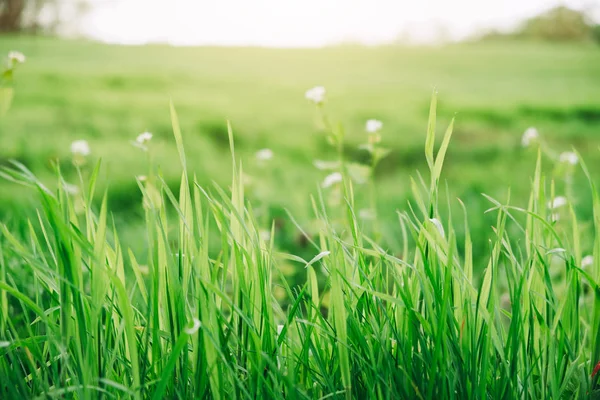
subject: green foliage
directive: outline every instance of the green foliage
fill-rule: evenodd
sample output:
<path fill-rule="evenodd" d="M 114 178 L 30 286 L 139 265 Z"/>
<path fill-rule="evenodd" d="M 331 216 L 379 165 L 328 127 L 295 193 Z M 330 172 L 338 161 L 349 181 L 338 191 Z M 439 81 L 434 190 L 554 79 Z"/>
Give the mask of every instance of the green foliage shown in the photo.
<path fill-rule="evenodd" d="M 370 237 L 373 231 L 357 222 L 353 183 L 345 169 L 343 152 L 336 166 L 346 178 L 335 185 L 343 191 L 343 205 L 327 206 L 332 187 L 324 189 L 312 202 L 319 228 L 308 259 L 278 251 L 272 239 L 263 238 L 251 203 L 245 197 L 242 166 L 234 150 L 232 127 L 228 126 L 234 178 L 228 191 L 216 185 L 203 186 L 189 174 L 189 156 L 173 105 L 171 117 L 180 166 L 179 192 L 173 192 L 159 169 L 152 165 L 145 180 L 138 180 L 144 203 L 147 250 L 144 265 L 138 261 L 141 256 L 124 247 L 109 217 L 106 193 L 98 208 L 93 201 L 100 166 L 88 172 L 76 192 L 66 184 L 59 170 L 57 190 L 50 190 L 19 162 L 2 170 L 3 177 L 37 191 L 41 206 L 22 235 L 2 224 L 0 240 L 0 394 L 4 398 L 243 398 L 309 399 L 340 398 L 498 399 L 585 398 L 598 395 L 598 376 L 591 375 L 600 354 L 600 199 L 585 165 L 593 204 L 593 243 L 583 244 L 584 229 L 567 198 L 561 208 L 561 219 L 556 223 L 555 183 L 546 179 L 539 155 L 527 207 L 519 208 L 487 196 L 495 221 L 481 282 L 473 277 L 472 241 L 466 216 L 481 218 L 463 204 L 465 239 L 458 241 L 458 227 L 440 213 L 444 202 L 454 201 L 440 194 L 439 183 L 453 128 L 451 123 L 438 149 L 436 142 L 435 96 L 426 138 L 426 154 L 431 184 L 413 180 L 414 208 L 398 212 L 405 252 L 395 256 Z M 307 277 L 299 287 L 289 286 L 283 269 L 291 261 L 303 267 Z M 212 239 L 218 243 L 216 253 L 208 249 Z M 582 255 L 593 248 L 593 260 Z M 344 136 L 337 130 L 335 145 Z"/>

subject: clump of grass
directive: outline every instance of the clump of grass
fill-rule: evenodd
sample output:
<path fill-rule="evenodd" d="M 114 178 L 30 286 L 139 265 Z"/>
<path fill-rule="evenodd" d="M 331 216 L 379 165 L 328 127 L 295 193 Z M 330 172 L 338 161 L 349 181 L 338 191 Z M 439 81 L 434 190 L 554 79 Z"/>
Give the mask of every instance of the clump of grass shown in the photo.
<path fill-rule="evenodd" d="M 452 220 L 439 214 L 439 186 L 443 163 L 452 132 L 452 123 L 435 152 L 436 101 L 433 97 L 425 148 L 431 181 L 412 181 L 414 207 L 398 214 L 406 245 L 401 255 L 392 255 L 358 223 L 353 201 L 353 185 L 342 163 L 342 219 L 333 221 L 322 195 L 312 201 L 321 228 L 313 243 L 314 257 L 309 260 L 275 251 L 272 238 L 266 241 L 243 192 L 242 167 L 236 160 L 230 128 L 233 177 L 230 189 L 201 187 L 187 169 L 183 140 L 175 112 L 171 107 L 173 129 L 182 168 L 179 193 L 172 192 L 155 169 L 139 185 L 144 197 L 148 254 L 137 255 L 122 246 L 110 218 L 106 195 L 98 208 L 92 203 L 99 165 L 80 184 L 76 194 L 58 173 L 58 190 L 50 191 L 20 163 L 2 171 L 3 177 L 33 187 L 42 203 L 24 238 L 1 225 L 0 254 L 0 398 L 122 398 L 145 399 L 182 398 L 275 398 L 298 399 L 352 398 L 494 398 L 584 398 L 598 394 L 598 379 L 592 372 L 600 357 L 600 200 L 590 178 L 594 204 L 594 256 L 583 269 L 579 222 L 570 205 L 566 217 L 555 223 L 547 204 L 554 196 L 552 184 L 544 180 L 539 156 L 526 209 L 490 198 L 496 218 L 487 265 L 474 266 L 466 209 L 464 215 L 465 240 L 459 244 Z M 279 267 L 285 261 L 293 261 L 305 270 L 306 280 L 301 287 L 290 287 Z M 285 289 L 286 300 L 276 301 L 275 286 Z M 481 280 L 474 279 L 474 270 L 485 268 Z M 217 253 L 209 250 L 209 242 L 220 243 Z"/>

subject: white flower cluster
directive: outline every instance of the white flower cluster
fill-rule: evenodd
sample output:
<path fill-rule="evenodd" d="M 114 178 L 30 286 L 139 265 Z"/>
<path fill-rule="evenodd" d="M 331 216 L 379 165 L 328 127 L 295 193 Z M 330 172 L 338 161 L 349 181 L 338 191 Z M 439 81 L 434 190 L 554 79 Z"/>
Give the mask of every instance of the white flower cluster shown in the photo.
<path fill-rule="evenodd" d="M 71 152 L 76 156 L 80 156 L 84 157 L 89 155 L 91 152 L 90 147 L 87 141 L 85 140 L 77 140 L 71 143 Z"/>
<path fill-rule="evenodd" d="M 26 58 L 23 53 L 16 51 L 10 51 L 8 54 L 9 68 L 13 67 L 17 64 L 21 64 L 25 62 Z"/>
<path fill-rule="evenodd" d="M 522 137 L 521 143 L 523 147 L 528 147 L 539 139 L 539 133 L 537 129 L 533 127 L 529 127 L 531 128 L 527 128 Z"/>
<path fill-rule="evenodd" d="M 315 87 L 310 89 L 306 91 L 305 95 L 306 99 L 310 100 L 316 104 L 321 104 L 323 103 L 325 99 L 326 91 L 324 87 L 322 86 L 317 86 Z"/>
<path fill-rule="evenodd" d="M 371 134 L 379 132 L 382 128 L 384 124 L 380 121 L 375 119 L 369 119 L 366 123 L 365 130 L 366 128 L 367 133 Z"/>

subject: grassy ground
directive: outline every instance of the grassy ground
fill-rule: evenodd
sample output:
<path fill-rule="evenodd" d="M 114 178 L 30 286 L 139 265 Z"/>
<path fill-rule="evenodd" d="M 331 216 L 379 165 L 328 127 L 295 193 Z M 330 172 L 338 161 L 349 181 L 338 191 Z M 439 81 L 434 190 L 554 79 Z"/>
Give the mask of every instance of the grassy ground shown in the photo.
<path fill-rule="evenodd" d="M 503 197 L 509 184 L 513 187 L 513 199 L 524 201 L 535 155 L 520 148 L 520 135 L 529 125 L 537 126 L 544 138 L 560 152 L 574 146 L 582 152 L 593 170 L 600 160 L 596 140 L 600 127 L 600 75 L 600 49 L 591 46 L 514 43 L 463 44 L 439 48 L 365 48 L 347 47 L 313 50 L 141 47 L 119 47 L 85 42 L 35 38 L 2 37 L 0 54 L 16 48 L 28 55 L 28 61 L 17 73 L 15 102 L 9 115 L 0 122 L 0 162 L 17 158 L 45 180 L 50 176 L 50 163 L 58 157 L 68 178 L 75 179 L 70 163 L 69 143 L 77 138 L 89 140 L 94 159 L 103 158 L 105 169 L 99 184 L 111 183 L 109 202 L 119 221 L 125 218 L 130 229 L 123 234 L 134 243 L 141 227 L 134 222 L 141 199 L 134 177 L 145 172 L 148 158 L 129 144 L 140 131 L 154 132 L 153 155 L 169 183 L 179 179 L 175 148 L 171 138 L 167 104 L 171 98 L 176 105 L 188 140 L 189 164 L 202 184 L 212 180 L 225 185 L 230 173 L 225 119 L 232 122 L 239 155 L 254 184 L 246 192 L 264 209 L 264 224 L 288 207 L 299 220 L 307 221 L 310 215 L 309 195 L 326 173 L 311 166 L 314 159 L 333 159 L 317 121 L 316 113 L 304 98 L 305 89 L 322 84 L 328 89 L 328 114 L 345 125 L 348 157 L 362 162 L 368 155 L 356 147 L 365 140 L 364 123 L 370 117 L 384 121 L 383 139 L 392 152 L 377 170 L 378 208 L 386 221 L 395 221 L 395 210 L 406 206 L 410 188 L 408 177 L 425 166 L 422 149 L 429 99 L 434 86 L 442 93 L 438 112 L 444 124 L 457 113 L 454 146 L 449 152 L 444 178 L 451 184 L 453 196 L 459 197 L 473 210 L 484 211 L 489 205 L 480 193 Z M 0 202 L 5 213 L 30 201 L 24 192 L 2 181 L 0 185 Z M 261 169 L 254 158 L 255 150 L 269 146 L 276 154 L 269 166 Z M 475 231 L 487 230 L 490 221 L 479 217 Z M 357 188 L 357 198 L 360 208 L 366 204 L 364 190 Z M 287 246 L 297 247 L 293 236 L 286 234 Z M 397 233 L 397 224 L 393 222 L 383 228 Z"/>

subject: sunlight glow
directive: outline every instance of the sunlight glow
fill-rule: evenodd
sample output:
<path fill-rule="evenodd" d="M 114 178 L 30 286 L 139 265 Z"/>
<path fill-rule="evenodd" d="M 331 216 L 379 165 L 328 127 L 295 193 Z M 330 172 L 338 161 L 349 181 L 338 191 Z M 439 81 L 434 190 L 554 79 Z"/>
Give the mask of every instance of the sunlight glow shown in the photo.
<path fill-rule="evenodd" d="M 231 0 L 210 1 L 206 0 L 171 0 L 167 2 L 160 0 L 97 0 L 83 25 L 85 35 L 104 41 L 128 44 L 158 42 L 179 45 L 252 45 L 282 47 L 309 47 L 348 42 L 368 44 L 388 43 L 401 39 L 412 42 L 433 42 L 441 40 L 456 40 L 491 27 L 503 29 L 511 28 L 524 19 L 551 7 L 562 4 L 579 9 L 584 9 L 589 0 L 426 0 L 419 2 L 403 0 Z"/>

